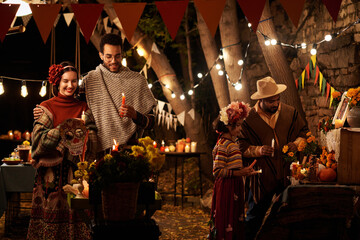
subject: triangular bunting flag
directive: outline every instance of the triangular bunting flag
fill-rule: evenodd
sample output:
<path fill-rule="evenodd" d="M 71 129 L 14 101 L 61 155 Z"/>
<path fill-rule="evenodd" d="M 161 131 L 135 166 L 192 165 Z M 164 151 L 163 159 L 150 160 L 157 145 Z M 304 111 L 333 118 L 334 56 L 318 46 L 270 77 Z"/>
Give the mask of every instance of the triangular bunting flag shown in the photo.
<path fill-rule="evenodd" d="M 326 83 L 327 83 L 325 78 L 323 76 L 322 85 L 322 91 L 321 89 L 322 96 L 324 96 L 326 88 Z"/>
<path fill-rule="evenodd" d="M 58 15 L 59 11 L 61 7 L 61 4 L 29 4 L 32 12 L 33 17 L 36 23 L 44 43 L 45 44 L 48 38 L 50 32 Z"/>
<path fill-rule="evenodd" d="M 120 21 L 126 36 L 127 40 L 130 42 L 134 32 L 138 24 L 140 18 L 146 5 L 146 3 L 113 3 L 113 6 L 118 17 Z"/>
<path fill-rule="evenodd" d="M 98 20 L 100 16 L 104 6 L 104 4 L 71 4 L 72 9 L 74 13 L 76 19 L 87 43 L 89 42 L 90 38 L 92 35 Z"/>
<path fill-rule="evenodd" d="M 305 77 L 305 71 L 304 69 L 301 76 L 302 84 L 301 82 L 302 86 L 302 89 L 304 89 Z"/>
<path fill-rule="evenodd" d="M 326 7 L 334 22 L 338 21 L 337 20 L 338 15 L 342 1 L 343 0 L 322 0 L 323 3 Z"/>
<path fill-rule="evenodd" d="M 160 52 L 155 42 L 153 42 L 151 51 L 156 53 L 159 54 L 160 54 Z"/>
<path fill-rule="evenodd" d="M 302 76 L 301 74 L 298 79 L 298 90 L 301 91 L 302 89 L 302 78 L 301 80 Z"/>
<path fill-rule="evenodd" d="M 173 115 L 171 114 L 169 114 L 169 120 L 171 129 L 173 126 Z"/>
<path fill-rule="evenodd" d="M 195 120 L 195 110 L 192 108 L 188 113 L 192 119 L 193 120 Z"/>
<path fill-rule="evenodd" d="M 171 115 L 172 107 L 170 103 L 167 103 L 167 104 L 168 111 Z"/>
<path fill-rule="evenodd" d="M 266 1 L 267 0 L 250 0 L 252 1 L 246 0 L 237 0 L 238 3 L 244 14 L 248 20 L 251 24 L 251 26 L 254 32 L 256 32 L 258 24 L 262 14 Z"/>
<path fill-rule="evenodd" d="M 159 112 L 162 112 L 165 105 L 165 102 L 164 102 L 160 100 L 158 100 Z"/>
<path fill-rule="evenodd" d="M 167 116 L 166 118 L 167 130 L 171 129 L 170 128 L 170 116 L 169 115 L 172 115 L 170 114 L 168 115 Z"/>
<path fill-rule="evenodd" d="M 150 55 L 152 54 L 148 55 L 147 63 L 150 69 L 151 66 L 152 60 L 152 55 Z"/>
<path fill-rule="evenodd" d="M 22 16 L 22 20 L 25 27 L 26 27 L 30 20 L 32 16 L 33 15 L 24 15 L 26 16 Z"/>
<path fill-rule="evenodd" d="M 194 0 L 196 7 L 206 23 L 212 37 L 214 37 L 222 14 L 225 6 L 226 0 Z"/>
<path fill-rule="evenodd" d="M 305 68 L 308 81 L 309 79 L 310 81 L 310 74 L 309 65 L 311 64 L 308 63 Z"/>
<path fill-rule="evenodd" d="M 58 14 L 56 19 L 54 23 L 54 27 L 56 27 L 61 16 L 61 14 Z"/>
<path fill-rule="evenodd" d="M 287 13 L 292 22 L 296 28 L 298 27 L 298 23 L 302 12 L 303 11 L 303 7 L 306 0 L 280 0 L 280 2 Z"/>
<path fill-rule="evenodd" d="M 313 70 L 315 68 L 316 60 L 316 55 L 312 55 L 311 58 L 311 59 L 313 66 Z"/>
<path fill-rule="evenodd" d="M 114 20 L 113 18 L 113 22 L 118 28 L 121 32 L 124 32 L 123 28 L 118 17 L 117 16 Z M 126 36 L 125 38 L 125 34 L 121 34 L 121 36 L 123 43 L 124 43 Z"/>
<path fill-rule="evenodd" d="M 103 17 L 103 22 L 104 28 L 106 33 L 110 33 L 111 31 L 111 27 L 110 29 L 108 25 L 109 19 L 109 17 L 105 17 L 104 19 Z"/>
<path fill-rule="evenodd" d="M 68 27 L 69 27 L 73 18 L 74 14 L 75 13 L 63 13 L 63 16 L 65 20 Z"/>
<path fill-rule="evenodd" d="M 174 40 L 177 34 L 177 32 L 182 20 L 189 1 L 190 0 L 183 0 L 181 1 L 155 1 L 155 3 L 165 24 L 172 39 Z"/>
<path fill-rule="evenodd" d="M 144 66 L 142 70 L 141 69 L 140 73 L 143 72 L 144 74 L 144 76 L 147 80 L 147 64 L 144 64 Z"/>
<path fill-rule="evenodd" d="M 329 83 L 326 83 L 326 102 L 328 100 L 330 92 L 330 89 L 331 87 Z"/>
<path fill-rule="evenodd" d="M 296 87 L 298 90 L 298 79 L 295 80 Z"/>
<path fill-rule="evenodd" d="M 320 75 L 319 82 L 319 90 L 321 93 L 322 89 L 322 84 L 323 76 L 321 72 L 319 72 L 319 77 Z"/>
<path fill-rule="evenodd" d="M 166 121 L 166 118 L 168 114 L 166 111 L 163 111 L 162 114 L 162 125 L 164 125 Z"/>
<path fill-rule="evenodd" d="M 10 26 L 14 19 L 17 11 L 20 5 L 21 4 L 0 4 L 0 40 L 3 42 L 6 35 L 8 31 Z"/>
<path fill-rule="evenodd" d="M 331 108 L 333 100 L 333 92 L 336 90 L 332 87 L 331 86 L 330 97 L 330 101 L 329 108 Z"/>
<path fill-rule="evenodd" d="M 184 126 L 185 120 L 185 111 L 181 112 L 181 113 L 177 115 L 177 118 L 180 123 L 180 124 Z"/>
<path fill-rule="evenodd" d="M 161 110 L 158 115 L 158 126 L 160 126 L 161 122 L 162 114 Z"/>
<path fill-rule="evenodd" d="M 314 85 L 316 84 L 319 76 L 320 71 L 319 70 L 318 66 L 316 66 L 315 78 Z"/>

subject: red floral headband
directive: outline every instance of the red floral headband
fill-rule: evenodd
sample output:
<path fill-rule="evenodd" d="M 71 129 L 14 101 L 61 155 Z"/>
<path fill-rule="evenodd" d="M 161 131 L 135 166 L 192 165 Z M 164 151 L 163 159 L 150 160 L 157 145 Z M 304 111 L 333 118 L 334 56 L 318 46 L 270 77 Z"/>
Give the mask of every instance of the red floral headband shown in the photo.
<path fill-rule="evenodd" d="M 247 104 L 243 102 L 232 102 L 232 103 L 225 107 L 221 109 L 220 114 L 220 121 L 221 121 L 226 125 L 230 125 L 236 123 L 238 120 L 245 119 L 249 114 L 250 109 L 249 104 Z"/>
<path fill-rule="evenodd" d="M 54 85 L 58 85 L 60 82 L 63 70 L 64 70 L 64 67 L 62 65 L 58 64 L 53 64 L 49 69 L 49 75 L 48 79 L 50 83 Z"/>

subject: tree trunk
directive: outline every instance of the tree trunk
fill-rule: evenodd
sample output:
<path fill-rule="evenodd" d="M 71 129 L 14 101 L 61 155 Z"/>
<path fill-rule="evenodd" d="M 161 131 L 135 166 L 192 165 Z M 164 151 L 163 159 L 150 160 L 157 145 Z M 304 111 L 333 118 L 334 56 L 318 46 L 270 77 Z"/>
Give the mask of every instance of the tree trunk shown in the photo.
<path fill-rule="evenodd" d="M 188 113 L 192 108 L 187 99 L 182 101 L 179 97 L 184 92 L 178 81 L 174 70 L 170 64 L 168 58 L 159 48 L 160 54 L 155 53 L 151 51 L 153 45 L 153 41 L 137 29 L 136 29 L 130 42 L 133 46 L 136 44 L 143 49 L 145 53 L 144 57 L 147 59 L 151 56 L 151 66 L 160 81 L 164 84 L 162 88 L 164 94 L 168 101 L 171 105 L 176 115 L 177 115 L 185 111 L 185 122 L 184 126 L 187 136 L 198 143 L 197 146 L 198 151 L 207 153 L 206 155 L 202 155 L 201 165 L 203 174 L 209 178 L 212 178 L 212 167 L 211 154 L 211 150 L 207 143 L 207 141 L 201 121 L 201 117 L 195 110 L 195 117 L 194 121 Z M 110 17 L 111 20 L 115 19 L 117 16 L 109 0 L 98 0 L 99 3 L 105 3 L 104 9 Z M 164 87 L 165 84 L 169 84 L 170 88 L 178 97 L 172 99 L 170 90 Z"/>
<path fill-rule="evenodd" d="M 198 25 L 197 23 L 201 43 L 202 47 L 205 57 L 207 64 L 209 70 L 213 65 L 217 58 L 219 54 L 214 38 L 211 35 L 203 18 L 196 8 L 197 17 Z M 227 82 L 225 76 L 219 76 L 217 72 L 219 72 L 214 68 L 210 72 L 211 77 L 219 106 L 221 108 L 226 106 L 230 103 L 230 99 L 228 87 Z"/>
<path fill-rule="evenodd" d="M 305 115 L 295 83 L 292 73 L 282 48 L 280 45 L 275 45 L 265 46 L 264 42 L 264 38 L 259 31 L 273 39 L 278 39 L 273 22 L 271 18 L 271 14 L 269 5 L 269 1 L 267 1 L 264 10 L 262 14 L 261 20 L 266 20 L 258 25 L 257 37 L 263 53 L 266 62 L 270 72 L 273 77 L 277 83 L 285 84 L 288 89 L 281 94 L 281 100 L 286 103 L 296 108 L 305 121 Z"/>
<path fill-rule="evenodd" d="M 236 0 L 227 0 L 219 25 L 222 47 L 229 46 L 223 49 L 223 52 L 225 67 L 231 82 L 234 84 L 238 82 L 241 72 L 242 66 L 239 66 L 237 62 L 240 59 L 244 59 L 240 43 L 240 33 L 237 12 Z M 230 101 L 243 101 L 250 104 L 249 84 L 244 73 L 241 79 L 242 89 L 238 91 L 230 84 L 228 84 L 230 96 Z"/>

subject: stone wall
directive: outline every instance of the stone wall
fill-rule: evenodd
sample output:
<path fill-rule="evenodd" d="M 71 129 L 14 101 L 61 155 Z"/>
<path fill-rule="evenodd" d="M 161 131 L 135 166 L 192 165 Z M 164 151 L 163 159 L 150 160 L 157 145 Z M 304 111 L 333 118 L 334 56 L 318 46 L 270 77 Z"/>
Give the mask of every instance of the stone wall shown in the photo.
<path fill-rule="evenodd" d="M 335 24 L 322 1 L 307 1 L 300 19 L 298 29 L 294 27 L 278 0 L 271 2 L 271 11 L 278 36 L 280 41 L 284 43 L 296 44 L 304 42 L 309 44 L 306 49 L 295 49 L 287 47 L 283 48 L 291 69 L 293 72 L 294 79 L 298 79 L 311 57 L 310 52 L 313 43 L 318 42 L 324 39 L 325 35 L 339 32 L 349 25 L 357 20 L 360 7 L 359 1 L 343 0 L 336 24 Z M 317 63 L 327 82 L 337 90 L 342 92 L 347 90 L 348 88 L 360 85 L 360 53 L 359 49 L 360 37 L 360 24 L 356 24 L 329 42 L 324 42 L 318 45 Z M 333 116 L 335 110 L 329 107 L 329 100 L 326 102 L 326 97 L 321 95 L 318 85 L 314 86 L 314 80 L 310 78 L 310 81 L 306 81 L 304 89 L 299 93 L 310 129 L 313 133 L 317 135 L 317 126 L 320 119 L 326 116 Z M 251 86 L 252 92 L 256 91 L 256 80 L 265 75 L 270 74 L 263 58 L 262 53 L 256 38 L 251 38 L 252 47 L 249 56 L 249 64 L 246 68 L 246 75 L 251 81 Z"/>

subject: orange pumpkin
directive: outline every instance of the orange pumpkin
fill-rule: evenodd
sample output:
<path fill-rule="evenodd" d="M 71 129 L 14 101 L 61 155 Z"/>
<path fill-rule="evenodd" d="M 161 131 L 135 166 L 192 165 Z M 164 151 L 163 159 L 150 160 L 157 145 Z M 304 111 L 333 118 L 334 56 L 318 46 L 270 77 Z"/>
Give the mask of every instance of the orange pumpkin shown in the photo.
<path fill-rule="evenodd" d="M 326 169 L 322 169 L 319 173 L 319 177 L 320 181 L 325 182 L 330 182 L 335 181 L 337 175 L 335 171 L 333 170 L 335 169 L 329 168 L 324 168 Z"/>

